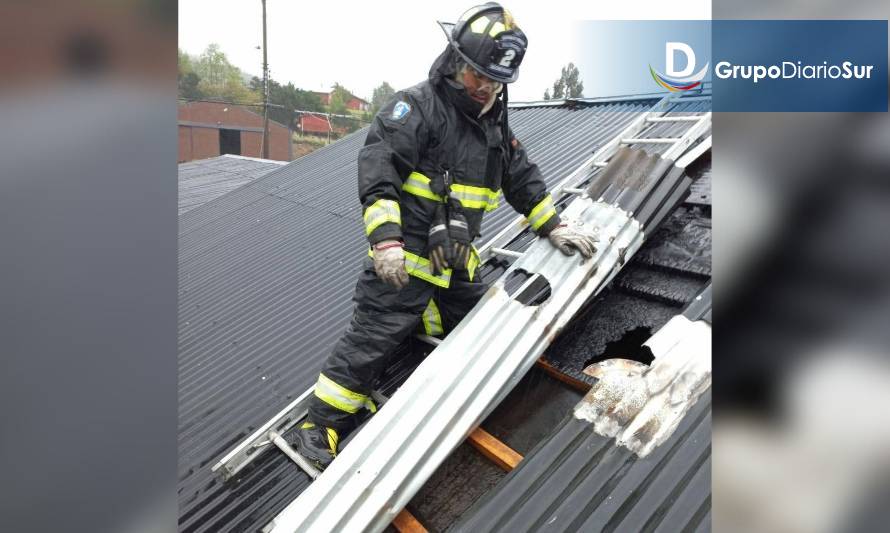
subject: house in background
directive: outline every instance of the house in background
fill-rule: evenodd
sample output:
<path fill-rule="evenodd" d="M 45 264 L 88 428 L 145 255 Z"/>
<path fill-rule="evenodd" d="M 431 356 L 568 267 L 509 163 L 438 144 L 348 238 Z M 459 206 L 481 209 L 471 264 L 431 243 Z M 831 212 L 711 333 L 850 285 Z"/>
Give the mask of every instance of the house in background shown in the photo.
<path fill-rule="evenodd" d="M 341 126 L 333 125 L 327 116 L 319 114 L 309 114 L 307 113 L 300 116 L 298 122 L 298 129 L 304 135 L 312 135 L 321 137 L 336 138 L 341 137 L 347 133 L 347 129 Z"/>
<path fill-rule="evenodd" d="M 302 133 L 321 136 L 326 136 L 334 131 L 329 119 L 325 116 L 309 114 L 302 114 L 299 119 L 299 128 Z"/>
<path fill-rule="evenodd" d="M 226 154 L 254 157 L 262 157 L 263 116 L 243 106 L 213 102 L 203 101 L 199 102 L 180 102 L 178 109 L 178 121 L 179 139 L 178 162 L 183 162 L 220 156 Z M 291 129 L 270 119 L 269 124 L 269 159 L 281 161 L 290 161 L 292 157 Z"/>
<path fill-rule="evenodd" d="M 349 110 L 365 112 L 370 110 L 370 103 L 350 93 L 350 99 L 346 102 L 346 106 Z M 318 95 L 321 101 L 324 106 L 329 106 L 331 97 L 333 93 L 333 89 L 325 92 L 314 91 L 314 94 Z"/>

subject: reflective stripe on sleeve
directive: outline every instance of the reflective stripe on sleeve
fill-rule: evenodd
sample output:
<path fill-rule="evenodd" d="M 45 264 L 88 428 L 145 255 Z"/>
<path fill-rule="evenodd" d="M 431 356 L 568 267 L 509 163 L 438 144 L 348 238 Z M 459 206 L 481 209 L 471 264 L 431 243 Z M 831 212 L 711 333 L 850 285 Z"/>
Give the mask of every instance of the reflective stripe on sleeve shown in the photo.
<path fill-rule="evenodd" d="M 366 235 L 369 235 L 382 224 L 389 222 L 395 223 L 401 225 L 400 208 L 398 202 L 386 199 L 380 199 L 365 210 L 363 217 L 366 228 Z"/>
<path fill-rule="evenodd" d="M 527 218 L 529 224 L 532 230 L 537 230 L 544 224 L 554 215 L 557 213 L 551 197 L 549 193 L 548 195 L 534 207 Z"/>

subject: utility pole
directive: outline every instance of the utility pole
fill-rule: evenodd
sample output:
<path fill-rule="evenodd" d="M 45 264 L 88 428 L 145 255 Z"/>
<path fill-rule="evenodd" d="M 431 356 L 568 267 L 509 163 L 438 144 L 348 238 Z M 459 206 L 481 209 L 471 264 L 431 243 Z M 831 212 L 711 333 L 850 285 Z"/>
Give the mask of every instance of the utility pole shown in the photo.
<path fill-rule="evenodd" d="M 269 75 L 267 51 L 267 38 L 266 15 L 266 0 L 261 0 L 262 4 L 263 26 L 263 94 L 264 116 L 264 121 L 262 145 L 262 158 L 269 159 L 269 91 Z"/>

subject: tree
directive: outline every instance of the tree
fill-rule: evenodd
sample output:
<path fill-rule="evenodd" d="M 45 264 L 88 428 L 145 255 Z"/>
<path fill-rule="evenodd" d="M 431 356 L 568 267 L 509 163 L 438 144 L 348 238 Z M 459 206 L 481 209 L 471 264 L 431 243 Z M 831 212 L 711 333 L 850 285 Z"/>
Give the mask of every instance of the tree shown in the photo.
<path fill-rule="evenodd" d="M 553 83 L 552 99 L 574 98 L 583 97 L 583 82 L 580 81 L 580 73 L 578 69 L 572 62 L 562 68 L 560 78 Z M 545 94 L 545 100 L 547 95 Z"/>
<path fill-rule="evenodd" d="M 543 98 L 546 102 L 547 101 L 551 100 L 549 89 L 545 89 L 544 95 Z"/>
<path fill-rule="evenodd" d="M 214 43 L 209 45 L 194 64 L 194 70 L 200 79 L 198 87 L 205 96 L 238 103 L 257 103 L 262 101 L 262 92 L 251 91 L 245 84 L 243 80 L 243 75 L 240 69 L 230 63 L 226 55 L 221 50 L 219 45 Z"/>
<path fill-rule="evenodd" d="M 200 77 L 195 73 L 191 58 L 179 48 L 178 53 L 178 87 L 179 97 L 184 99 L 193 100 L 201 99 L 205 95 L 199 90 Z"/>
<path fill-rule="evenodd" d="M 347 104 L 352 97 L 351 93 L 338 83 L 335 83 L 332 91 L 328 108 L 330 113 L 335 114 L 347 114 Z"/>
<path fill-rule="evenodd" d="M 370 115 L 374 116 L 384 104 L 385 104 L 395 95 L 395 90 L 385 80 L 381 85 L 374 89 L 373 91 L 370 109 Z"/>

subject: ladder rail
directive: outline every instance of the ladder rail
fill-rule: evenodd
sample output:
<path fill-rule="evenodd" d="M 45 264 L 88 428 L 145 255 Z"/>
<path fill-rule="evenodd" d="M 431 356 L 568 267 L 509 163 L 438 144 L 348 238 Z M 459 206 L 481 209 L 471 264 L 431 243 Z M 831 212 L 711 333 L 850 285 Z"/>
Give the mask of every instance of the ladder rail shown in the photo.
<path fill-rule="evenodd" d="M 679 93 L 670 93 L 657 102 L 646 112 L 629 124 L 611 140 L 596 150 L 594 154 L 562 180 L 550 192 L 556 202 L 565 194 L 577 194 L 577 187 L 588 177 L 587 172 L 593 169 L 602 168 L 608 165 L 608 159 L 628 140 L 648 142 L 652 139 L 634 137 L 658 125 L 655 119 L 670 118 L 665 116 L 669 111 L 669 107 L 681 101 L 685 102 L 697 97 L 686 97 L 681 99 Z M 486 262 L 495 255 L 494 249 L 504 250 L 509 243 L 527 228 L 525 217 L 517 216 L 514 220 L 481 246 L 478 250 L 481 262 Z M 684 115 L 682 122 L 694 122 L 688 118 L 695 118 L 695 123 L 689 129 L 695 128 L 707 116 L 710 123 L 710 112 L 703 115 Z M 672 148 L 682 144 L 687 148 L 692 141 L 685 142 L 686 133 L 682 137 L 672 139 L 662 144 L 671 144 Z M 660 138 L 657 142 L 664 141 Z"/>

